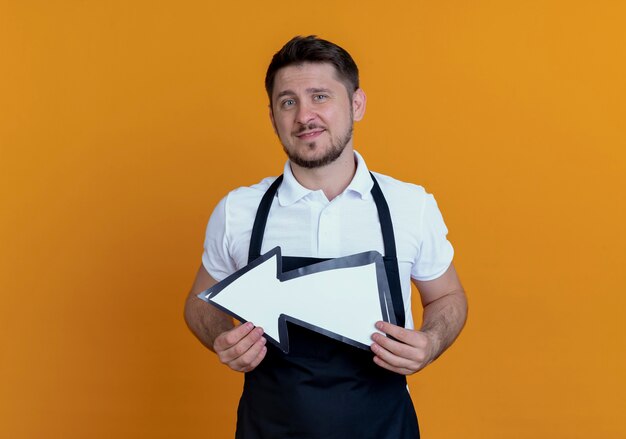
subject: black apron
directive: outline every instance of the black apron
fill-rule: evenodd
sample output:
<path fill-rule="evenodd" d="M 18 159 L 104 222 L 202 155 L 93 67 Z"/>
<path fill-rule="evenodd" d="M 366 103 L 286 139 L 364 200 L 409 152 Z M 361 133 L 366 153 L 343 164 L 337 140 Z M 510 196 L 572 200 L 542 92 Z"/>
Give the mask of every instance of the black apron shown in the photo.
<path fill-rule="evenodd" d="M 288 322 L 290 352 L 286 354 L 271 343 L 267 344 L 267 355 L 253 371 L 246 373 L 244 387 L 238 410 L 236 439 L 411 439 L 420 438 L 415 411 L 407 389 L 405 377 L 375 365 L 372 352 L 359 349 Z M 405 320 L 393 229 L 388 205 L 373 174 L 374 185 L 371 191 L 377 208 L 382 231 L 385 252 L 384 261 L 397 323 L 403 327 Z M 272 202 L 282 181 L 281 175 L 268 189 L 259 205 L 252 232 L 248 259 L 249 263 L 260 256 L 265 227 Z M 285 272 L 326 260 L 317 258 L 282 256 L 282 267 Z"/>

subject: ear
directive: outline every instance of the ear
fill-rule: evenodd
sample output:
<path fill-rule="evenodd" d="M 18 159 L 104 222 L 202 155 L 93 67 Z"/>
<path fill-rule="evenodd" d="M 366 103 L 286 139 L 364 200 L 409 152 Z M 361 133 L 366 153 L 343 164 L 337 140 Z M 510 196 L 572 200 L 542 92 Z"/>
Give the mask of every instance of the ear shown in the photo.
<path fill-rule="evenodd" d="M 269 117 L 275 134 L 278 135 L 275 122 L 273 112 L 272 105 L 271 102 L 268 106 L 269 113 Z"/>
<path fill-rule="evenodd" d="M 354 121 L 360 121 L 364 117 L 366 106 L 366 96 L 363 90 L 360 88 L 353 93 L 352 99 L 353 117 Z"/>

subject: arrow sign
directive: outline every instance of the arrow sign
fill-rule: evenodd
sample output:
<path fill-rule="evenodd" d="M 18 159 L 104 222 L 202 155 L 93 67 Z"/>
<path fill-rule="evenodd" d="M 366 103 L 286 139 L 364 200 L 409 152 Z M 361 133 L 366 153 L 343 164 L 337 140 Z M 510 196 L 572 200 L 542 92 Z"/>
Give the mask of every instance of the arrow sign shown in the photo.
<path fill-rule="evenodd" d="M 252 321 L 255 325 L 263 327 L 267 339 L 286 353 L 290 350 L 286 322 L 291 322 L 357 347 L 368 350 L 371 343 L 371 335 L 377 331 L 373 324 L 380 320 L 395 324 L 395 317 L 382 256 L 376 250 L 328 260 L 282 274 L 281 249 L 276 247 L 199 295 L 200 299 L 212 304 L 241 322 Z"/>

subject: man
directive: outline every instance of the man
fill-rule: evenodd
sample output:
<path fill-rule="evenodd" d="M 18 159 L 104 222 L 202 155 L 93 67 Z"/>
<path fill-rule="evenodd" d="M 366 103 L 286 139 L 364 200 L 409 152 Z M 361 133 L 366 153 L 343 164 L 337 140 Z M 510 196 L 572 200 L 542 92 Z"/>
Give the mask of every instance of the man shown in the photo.
<path fill-rule="evenodd" d="M 186 303 L 185 316 L 188 326 L 206 347 L 216 352 L 221 362 L 236 371 L 247 373 L 238 412 L 237 438 L 419 438 L 417 421 L 404 376 L 417 372 L 436 359 L 455 339 L 465 323 L 467 309 L 465 295 L 452 263 L 452 247 L 446 238 L 447 231 L 433 197 L 419 187 L 368 171 L 363 159 L 353 148 L 353 122 L 363 119 L 367 98 L 359 86 L 357 65 L 346 51 L 333 43 L 312 36 L 292 38 L 273 58 L 265 77 L 272 125 L 289 159 L 280 178 L 266 178 L 257 185 L 236 189 L 218 204 L 208 224 L 202 263 Z M 231 318 L 195 296 L 275 246 L 281 246 L 284 272 L 320 261 L 372 250 L 383 253 L 397 325 L 378 321 L 372 336 L 371 353 L 294 325 L 289 325 L 290 352 L 286 355 L 265 340 L 262 329 L 249 322 L 235 327 Z M 422 328 L 414 331 L 411 313 L 411 281 L 417 286 L 424 309 Z"/>

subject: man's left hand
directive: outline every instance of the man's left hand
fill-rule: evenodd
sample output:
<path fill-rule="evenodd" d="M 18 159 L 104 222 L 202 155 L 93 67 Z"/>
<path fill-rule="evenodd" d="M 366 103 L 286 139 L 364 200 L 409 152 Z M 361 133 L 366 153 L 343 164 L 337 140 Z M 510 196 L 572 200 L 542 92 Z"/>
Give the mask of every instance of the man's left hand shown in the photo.
<path fill-rule="evenodd" d="M 420 370 L 433 361 L 438 350 L 432 337 L 428 333 L 403 328 L 389 323 L 380 321 L 376 323 L 377 329 L 394 338 L 393 339 L 379 333 L 372 334 L 372 340 L 375 342 L 371 345 L 371 349 L 375 355 L 374 362 L 381 367 L 402 375 L 410 375 Z"/>

